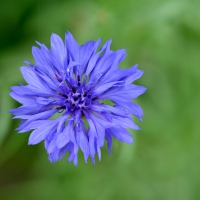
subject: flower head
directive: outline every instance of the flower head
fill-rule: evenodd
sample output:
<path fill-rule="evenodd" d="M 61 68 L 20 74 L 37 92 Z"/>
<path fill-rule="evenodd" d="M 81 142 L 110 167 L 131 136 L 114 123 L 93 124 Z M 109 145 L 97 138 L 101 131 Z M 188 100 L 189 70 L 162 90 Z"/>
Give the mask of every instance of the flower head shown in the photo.
<path fill-rule="evenodd" d="M 80 147 L 84 155 L 85 163 L 90 156 L 94 164 L 95 160 L 95 154 L 97 153 L 100 161 L 101 157 L 101 148 L 104 144 L 104 140 L 107 141 L 109 153 L 111 152 L 113 137 L 120 141 L 128 143 L 133 143 L 132 136 L 126 129 L 129 128 L 139 130 L 139 128 L 132 120 L 131 115 L 136 116 L 140 121 L 143 114 L 143 112 L 140 106 L 131 101 L 143 93 L 147 90 L 143 87 L 131 83 L 143 75 L 143 70 L 138 70 L 136 65 L 128 69 L 119 69 L 119 64 L 126 56 L 125 50 L 111 51 L 110 48 L 111 40 L 108 41 L 98 50 L 101 40 L 90 41 L 80 46 L 78 44 L 70 32 L 66 32 L 65 45 L 58 35 L 52 33 L 51 40 L 51 48 L 49 49 L 43 44 L 37 43 L 41 48 L 33 47 L 32 52 L 36 65 L 26 61 L 24 62 L 29 65 L 21 67 L 21 72 L 28 85 L 23 85 L 11 87 L 11 97 L 21 103 L 21 107 L 10 110 L 11 113 L 22 120 L 17 130 L 22 133 L 33 130 L 29 138 L 29 144 L 34 145 L 44 140 L 46 149 L 51 162 L 56 162 L 69 152 L 68 162 L 73 161 L 76 166 L 78 162 L 77 156 Z M 105 104 L 109 100 L 112 104 Z"/>

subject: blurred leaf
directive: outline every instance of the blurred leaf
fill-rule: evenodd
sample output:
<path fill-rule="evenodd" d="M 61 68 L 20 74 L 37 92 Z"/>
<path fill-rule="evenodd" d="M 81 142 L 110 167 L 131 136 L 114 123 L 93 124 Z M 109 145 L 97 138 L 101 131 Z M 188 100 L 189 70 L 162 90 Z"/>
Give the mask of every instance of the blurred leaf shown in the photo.
<path fill-rule="evenodd" d="M 0 113 L 0 128 L 1 126 L 0 135 L 0 146 L 1 146 L 4 140 L 4 139 L 9 132 L 11 125 L 11 114 L 8 113 L 8 110 L 12 108 L 13 105 L 14 107 L 14 102 L 10 97 L 8 93 L 10 92 L 10 87 L 9 89 L 8 84 L 4 84 L 3 85 L 2 80 L 0 80 Z"/>

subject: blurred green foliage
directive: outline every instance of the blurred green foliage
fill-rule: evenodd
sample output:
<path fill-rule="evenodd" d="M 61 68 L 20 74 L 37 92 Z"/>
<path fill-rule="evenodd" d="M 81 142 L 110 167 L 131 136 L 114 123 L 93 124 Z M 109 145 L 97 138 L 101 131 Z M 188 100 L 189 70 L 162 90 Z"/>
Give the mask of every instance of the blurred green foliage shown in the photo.
<path fill-rule="evenodd" d="M 199 132 L 200 126 L 199 106 L 200 92 L 200 71 L 199 67 L 200 59 L 200 1 L 190 0 L 153 0 L 149 1 L 139 0 L 82 0 L 1 0 L 0 9 L 0 200 L 10 200 L 27 199 L 32 200 L 55 199 L 100 200 L 105 199 L 122 200 L 195 200 L 200 199 L 200 155 L 200 136 Z M 145 75 L 136 83 L 148 87 L 148 91 L 136 101 L 144 108 L 144 118 L 143 123 L 136 122 L 144 130 L 140 132 L 133 132 L 135 144 L 131 145 L 114 142 L 113 151 L 109 157 L 106 145 L 102 150 L 102 161 L 93 166 L 90 161 L 85 165 L 82 155 L 79 151 L 79 167 L 74 167 L 72 163 L 66 163 L 66 157 L 59 162 L 52 164 L 48 161 L 43 144 L 28 147 L 27 142 L 29 134 L 19 134 L 14 130 L 18 125 L 19 121 L 10 119 L 13 117 L 6 111 L 19 105 L 8 96 L 10 86 L 16 85 L 20 82 L 24 82 L 19 69 L 23 60 L 33 61 L 31 50 L 31 46 L 36 45 L 35 40 L 48 45 L 51 33 L 56 33 L 63 37 L 66 30 L 70 31 L 80 44 L 92 39 L 102 38 L 104 42 L 109 39 L 113 38 L 112 49 L 126 48 L 128 56 L 121 66 L 127 68 L 134 64 L 139 62 L 139 68 L 145 70 Z"/>

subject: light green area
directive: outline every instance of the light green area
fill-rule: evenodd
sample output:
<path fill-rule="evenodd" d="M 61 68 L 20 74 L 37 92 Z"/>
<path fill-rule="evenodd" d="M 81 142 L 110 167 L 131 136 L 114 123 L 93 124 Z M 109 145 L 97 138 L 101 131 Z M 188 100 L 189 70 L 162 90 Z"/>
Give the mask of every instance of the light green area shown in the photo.
<path fill-rule="evenodd" d="M 153 0 L 149 1 L 139 0 L 55 0 L 2 0 L 0 7 L 0 200 L 19 200 L 23 199 L 34 200 L 54 199 L 87 200 L 195 200 L 200 199 L 200 112 L 200 8 L 200 1 L 190 0 Z M 66 30 L 70 31 L 81 45 L 89 40 L 101 38 L 104 42 L 109 39 L 113 38 L 112 49 L 126 48 L 128 56 L 120 66 L 126 68 L 138 63 L 140 68 L 145 71 L 144 76 L 135 83 L 146 86 L 148 91 L 136 100 L 144 108 L 144 118 L 142 123 L 136 121 L 143 131 L 134 131 L 134 145 L 125 144 L 115 141 L 112 154 L 108 155 L 106 145 L 102 150 L 102 160 L 92 167 L 91 160 L 85 165 L 82 153 L 79 151 L 79 164 L 77 168 L 71 163 L 66 163 L 66 157 L 59 162 L 51 164 L 48 160 L 43 144 L 32 146 L 27 146 L 29 133 L 19 135 L 14 129 L 19 125 L 19 120 L 12 120 L 8 110 L 19 105 L 8 96 L 9 87 L 24 81 L 20 73 L 19 67 L 23 65 L 22 60 L 32 61 L 31 46 L 35 45 L 36 40 L 49 46 L 51 33 L 56 33 L 63 37 Z"/>

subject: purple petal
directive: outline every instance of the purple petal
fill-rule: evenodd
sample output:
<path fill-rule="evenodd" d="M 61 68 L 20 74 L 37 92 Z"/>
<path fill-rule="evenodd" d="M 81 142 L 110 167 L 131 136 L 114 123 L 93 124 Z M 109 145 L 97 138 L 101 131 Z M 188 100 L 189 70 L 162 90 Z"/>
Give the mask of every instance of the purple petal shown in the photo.
<path fill-rule="evenodd" d="M 30 135 L 28 144 L 31 145 L 37 144 L 46 138 L 49 133 L 50 135 L 50 133 L 55 131 L 56 129 L 57 121 L 53 120 L 49 121 L 44 120 L 44 123 L 31 133 L 31 135 Z"/>
<path fill-rule="evenodd" d="M 127 86 L 123 86 L 119 88 L 117 87 L 113 87 L 112 89 L 105 93 L 101 95 L 101 97 L 102 99 L 107 98 L 111 100 L 114 98 L 120 97 L 126 99 L 131 99 L 129 100 L 136 98 L 142 94 L 146 91 L 146 88 L 142 86 L 132 85 L 125 85 Z"/>
<path fill-rule="evenodd" d="M 50 81 L 49 81 L 46 83 L 41 79 L 33 69 L 34 68 L 26 67 L 21 67 L 20 69 L 23 76 L 27 83 L 34 88 L 37 88 L 44 91 L 49 90 L 49 86 L 48 85 Z"/>
<path fill-rule="evenodd" d="M 140 130 L 140 128 L 129 118 L 116 117 L 114 118 L 113 119 L 113 124 L 117 125 L 115 126 L 120 125 L 122 127 L 126 128 L 130 128 L 136 130 Z"/>
<path fill-rule="evenodd" d="M 14 118 L 29 119 L 19 127 L 18 130 L 21 130 L 20 133 L 27 132 L 22 130 L 25 129 L 26 127 L 27 126 L 32 122 L 36 120 L 43 120 L 48 119 L 58 111 L 55 110 L 51 110 L 43 112 L 33 115 L 23 115 L 17 116 Z"/>
<path fill-rule="evenodd" d="M 14 99 L 20 103 L 25 105 L 29 105 L 34 103 L 34 99 L 30 97 L 26 96 L 23 96 L 23 93 L 21 96 L 17 94 L 14 92 L 10 92 L 9 95 Z M 12 86 L 11 89 L 13 88 Z"/>
<path fill-rule="evenodd" d="M 143 75 L 144 71 L 142 70 L 137 70 L 136 72 L 131 74 L 131 72 L 128 77 L 127 75 L 127 78 L 125 80 L 125 85 L 131 84 L 132 82 L 138 79 Z"/>
<path fill-rule="evenodd" d="M 70 32 L 68 31 L 66 34 L 66 40 L 65 38 L 67 50 L 72 58 L 74 62 L 75 61 L 79 61 L 79 46 L 78 44 Z"/>
<path fill-rule="evenodd" d="M 107 129 L 107 132 L 117 139 L 118 140 L 122 142 L 124 142 L 132 144 L 133 142 L 132 136 L 126 129 L 119 127 L 115 126 L 117 127 L 113 127 L 109 129 Z"/>
<path fill-rule="evenodd" d="M 81 64 L 81 68 L 80 66 L 79 70 L 81 76 L 85 71 L 85 69 L 87 65 L 90 61 L 93 54 L 95 53 L 101 42 L 100 38 L 99 40 L 98 38 L 97 42 L 93 41 L 90 41 L 80 46 L 80 52 Z M 88 71 L 88 66 L 87 69 Z"/>
<path fill-rule="evenodd" d="M 66 59 L 66 49 L 62 40 L 58 35 L 54 34 L 52 34 L 51 37 L 51 51 L 52 53 L 55 57 L 62 68 L 64 69 L 64 63 Z"/>
<path fill-rule="evenodd" d="M 105 139 L 107 140 L 108 148 L 108 153 L 111 154 L 112 148 L 112 136 L 110 132 L 109 132 L 107 128 L 105 134 Z"/>
<path fill-rule="evenodd" d="M 74 140 L 73 137 L 74 139 L 74 134 L 73 121 L 70 121 L 63 131 L 63 132 L 58 135 L 57 137 L 56 144 L 58 148 L 62 148 L 63 147 L 68 143 L 69 143 L 69 142 Z"/>
<path fill-rule="evenodd" d="M 106 84 L 100 86 L 95 89 L 94 88 L 93 95 L 94 96 L 98 96 L 103 93 L 110 88 L 118 84 L 119 84 L 123 83 L 119 81 L 115 81 L 115 82 L 106 83 Z"/>
<path fill-rule="evenodd" d="M 86 161 L 87 163 L 88 156 L 89 158 L 89 152 L 90 154 L 89 150 L 89 146 L 88 139 L 86 136 L 86 132 L 85 134 L 84 126 L 79 132 L 77 128 L 76 132 L 76 136 L 78 147 L 79 145 L 81 149 L 84 154 L 85 163 Z"/>

